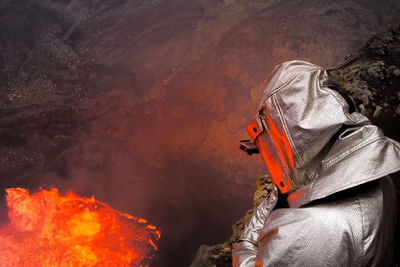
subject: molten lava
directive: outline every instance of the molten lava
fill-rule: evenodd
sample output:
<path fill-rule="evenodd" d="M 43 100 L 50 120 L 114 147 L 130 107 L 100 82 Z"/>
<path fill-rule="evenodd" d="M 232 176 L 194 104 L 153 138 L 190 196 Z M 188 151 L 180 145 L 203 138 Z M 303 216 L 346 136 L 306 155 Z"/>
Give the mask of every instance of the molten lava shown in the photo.
<path fill-rule="evenodd" d="M 43 190 L 31 195 L 27 190 L 20 188 L 11 188 L 7 190 L 7 203 L 9 210 L 8 214 L 10 222 L 0 229 L 0 266 L 7 266 L 96 266 L 145 266 L 154 255 L 157 248 L 155 243 L 160 237 L 160 233 L 155 226 L 149 225 L 146 220 L 122 213 L 92 198 L 82 198 L 70 192 L 64 196 L 60 196 L 57 189 L 53 188 L 49 191 Z"/>

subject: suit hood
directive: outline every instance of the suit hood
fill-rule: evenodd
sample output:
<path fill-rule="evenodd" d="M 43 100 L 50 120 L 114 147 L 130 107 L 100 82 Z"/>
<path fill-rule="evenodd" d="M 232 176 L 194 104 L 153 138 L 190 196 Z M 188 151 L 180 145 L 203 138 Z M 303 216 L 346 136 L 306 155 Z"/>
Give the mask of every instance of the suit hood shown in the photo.
<path fill-rule="evenodd" d="M 250 123 L 247 129 L 251 138 L 258 148 L 275 183 L 283 193 L 288 193 L 288 202 L 291 207 L 298 207 L 313 201 L 384 176 L 400 169 L 400 143 L 386 137 L 379 128 L 371 124 L 368 118 L 357 112 L 350 113 L 348 104 L 338 92 L 325 85 L 328 78 L 327 72 L 318 66 L 304 61 L 289 61 L 277 67 L 264 92 L 255 117 Z"/>

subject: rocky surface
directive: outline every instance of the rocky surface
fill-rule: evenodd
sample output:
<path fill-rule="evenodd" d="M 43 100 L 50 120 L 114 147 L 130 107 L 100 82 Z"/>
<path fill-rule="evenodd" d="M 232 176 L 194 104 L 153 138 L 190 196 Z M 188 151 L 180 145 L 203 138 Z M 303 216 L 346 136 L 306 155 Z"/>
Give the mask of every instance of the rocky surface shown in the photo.
<path fill-rule="evenodd" d="M 0 184 L 2 189 L 12 186 L 22 186 L 31 188 L 56 186 L 64 190 L 72 189 L 78 194 L 96 197 L 118 209 L 146 218 L 163 229 L 159 256 L 153 266 L 188 266 L 200 243 L 215 244 L 229 237 L 231 224 L 249 207 L 253 193 L 252 178 L 265 172 L 262 160 L 247 157 L 238 151 L 238 141 L 246 136 L 245 127 L 271 70 L 277 63 L 296 58 L 308 60 L 323 66 L 331 66 L 341 57 L 353 51 L 367 39 L 368 33 L 383 25 L 398 22 L 399 3 L 395 0 L 376 1 L 364 0 L 326 2 L 321 0 L 269 1 L 220 0 L 216 1 L 143 0 L 0 0 Z"/>
<path fill-rule="evenodd" d="M 385 134 L 397 140 L 400 140 L 400 133 L 398 127 L 393 126 L 400 124 L 400 92 L 399 88 L 400 82 L 400 30 L 399 26 L 390 26 L 378 32 L 356 53 L 345 58 L 338 64 L 338 68 L 331 71 L 339 85 L 341 93 L 352 97 L 359 111 L 368 117 L 373 123 L 383 129 Z"/>

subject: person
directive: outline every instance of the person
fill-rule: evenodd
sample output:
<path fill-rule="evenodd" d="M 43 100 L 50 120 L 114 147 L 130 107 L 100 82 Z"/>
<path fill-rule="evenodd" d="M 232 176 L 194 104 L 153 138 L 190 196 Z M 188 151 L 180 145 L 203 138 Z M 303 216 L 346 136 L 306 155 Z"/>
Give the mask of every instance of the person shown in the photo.
<path fill-rule="evenodd" d="M 328 71 L 308 62 L 300 61 L 291 61 L 282 64 L 276 69 L 264 92 L 257 112 L 247 128 L 252 143 L 263 159 L 274 184 L 274 189 L 254 211 L 232 253 L 233 266 L 389 266 L 392 262 L 396 220 L 396 206 L 395 191 L 389 174 L 400 170 L 400 144 L 386 136 L 363 115 L 359 113 L 335 90 L 331 88 Z M 287 208 L 275 208 L 277 200 L 286 195 Z"/>

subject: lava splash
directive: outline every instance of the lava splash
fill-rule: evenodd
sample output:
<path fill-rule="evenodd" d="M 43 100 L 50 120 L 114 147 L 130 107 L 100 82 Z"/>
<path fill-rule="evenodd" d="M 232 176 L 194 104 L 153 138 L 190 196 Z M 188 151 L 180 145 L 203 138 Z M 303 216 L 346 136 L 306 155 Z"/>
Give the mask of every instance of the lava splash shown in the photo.
<path fill-rule="evenodd" d="M 146 266 L 157 250 L 156 243 L 160 237 L 160 232 L 155 226 L 149 225 L 145 219 L 137 218 L 110 208 L 107 204 L 98 201 L 93 198 L 82 198 L 69 191 L 65 196 L 60 196 L 58 190 L 54 188 L 47 191 L 42 189 L 38 192 L 31 195 L 27 190 L 20 188 L 8 188 L 6 197 L 9 210 L 8 214 L 10 222 L 0 228 L 0 266 L 70 266 Z"/>

